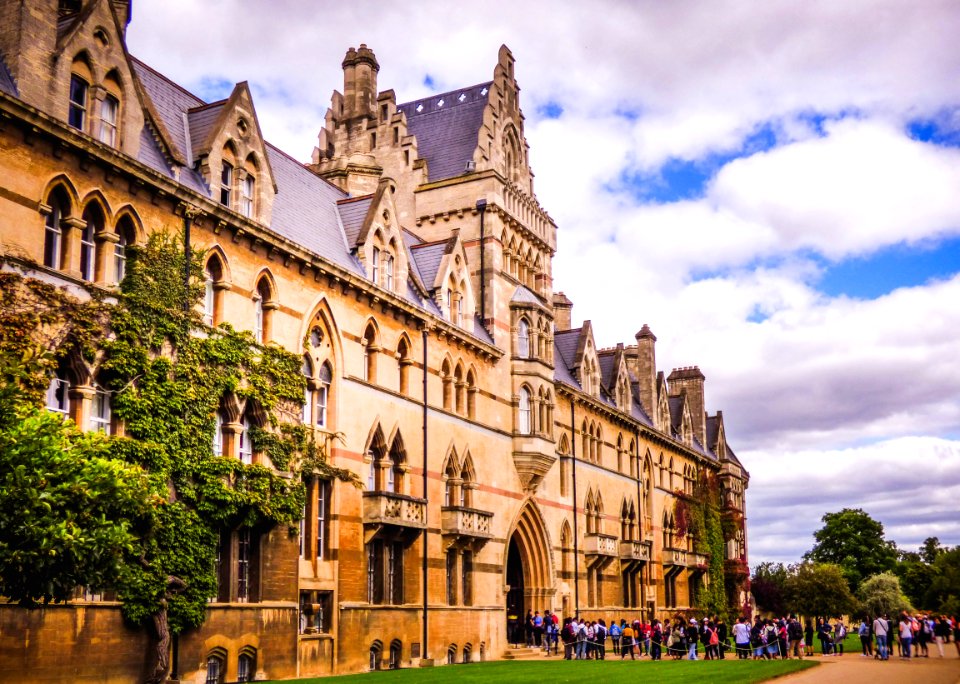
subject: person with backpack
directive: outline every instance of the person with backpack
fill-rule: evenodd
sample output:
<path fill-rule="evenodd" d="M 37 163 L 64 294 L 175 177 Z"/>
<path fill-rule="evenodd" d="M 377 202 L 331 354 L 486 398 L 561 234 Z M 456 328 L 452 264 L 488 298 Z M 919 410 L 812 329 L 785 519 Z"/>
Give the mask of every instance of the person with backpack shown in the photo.
<path fill-rule="evenodd" d="M 634 631 L 632 627 L 629 623 L 623 622 L 621 639 L 622 643 L 620 654 L 621 656 L 621 660 L 623 660 L 628 652 L 630 653 L 631 659 L 635 659 L 633 648 L 634 648 Z"/>
<path fill-rule="evenodd" d="M 615 619 L 611 623 L 609 630 L 614 655 L 620 655 L 620 650 L 621 628 Z"/>
<path fill-rule="evenodd" d="M 858 627 L 857 632 L 861 642 L 861 646 L 862 650 L 861 657 L 870 657 L 873 655 L 872 650 L 872 645 L 871 624 L 869 616 L 867 616 L 862 619 L 860 624 Z"/>
<path fill-rule="evenodd" d="M 661 660 L 663 633 L 660 622 L 658 620 L 654 619 L 651 626 L 651 660 Z"/>
<path fill-rule="evenodd" d="M 804 637 L 803 630 L 798 620 L 795 615 L 791 615 L 787 627 L 788 649 L 787 648 L 788 655 L 802 660 L 804 655 L 801 649 L 801 645 Z"/>
<path fill-rule="evenodd" d="M 607 631 L 604 619 L 600 618 L 597 622 L 594 628 L 595 658 L 601 660 L 605 660 L 605 654 L 606 650 L 605 643 L 607 635 Z"/>
<path fill-rule="evenodd" d="M 564 659 L 571 660 L 573 656 L 576 639 L 576 632 L 573 618 L 568 617 L 564 619 L 563 627 L 560 632 L 560 638 L 564 645 Z"/>
<path fill-rule="evenodd" d="M 576 659 L 583 660 L 587 658 L 587 644 L 588 626 L 585 619 L 580 619 L 576 626 Z"/>
<path fill-rule="evenodd" d="M 890 625 L 885 615 L 878 615 L 873 622 L 872 631 L 876 639 L 876 649 L 877 653 L 875 657 L 881 660 L 888 660 L 889 655 L 888 648 L 888 637 L 890 630 Z"/>
<path fill-rule="evenodd" d="M 725 653 L 729 648 L 728 632 L 726 624 L 722 617 L 718 617 L 716 621 L 716 629 L 718 640 L 718 650 L 720 659 L 725 659 Z"/>

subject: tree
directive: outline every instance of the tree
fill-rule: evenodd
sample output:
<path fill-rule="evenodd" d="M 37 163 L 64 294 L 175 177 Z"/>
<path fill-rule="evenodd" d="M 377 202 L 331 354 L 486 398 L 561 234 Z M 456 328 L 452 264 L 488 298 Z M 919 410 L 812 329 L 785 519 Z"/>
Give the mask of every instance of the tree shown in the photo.
<path fill-rule="evenodd" d="M 84 434 L 55 415 L 18 400 L 17 387 L 9 383 L 0 389 L 0 590 L 0 594 L 26 607 L 71 599 L 78 585 L 100 588 L 115 586 L 123 581 L 124 568 L 134 557 L 138 531 L 149 524 L 151 505 L 146 475 L 142 470 L 109 456 L 106 439 L 98 433 Z"/>
<path fill-rule="evenodd" d="M 115 588 L 126 620 L 153 629 L 157 661 L 150 682 L 166 679 L 170 636 L 201 625 L 218 581 L 214 570 L 220 532 L 240 528 L 264 530 L 283 524 L 293 535 L 304 505 L 304 477 L 338 478 L 358 484 L 356 475 L 329 465 L 311 430 L 298 422 L 305 388 L 299 356 L 275 346 L 258 345 L 251 334 L 230 328 L 204 329 L 197 309 L 203 290 L 200 254 L 185 257 L 182 241 L 157 233 L 144 245 L 129 248 L 128 268 L 115 304 L 104 304 L 96 295 L 83 302 L 52 286 L 16 274 L 0 273 L 0 388 L 11 397 L 15 415 L 27 417 L 26 424 L 12 427 L 0 463 L 26 489 L 2 511 L 3 533 L 37 527 L 32 558 L 13 545 L 0 546 L 0 588 L 17 587 L 16 568 L 37 559 L 45 587 L 35 582 L 9 594 L 27 606 L 40 601 L 64 601 L 76 584 Z M 81 435 L 71 423 L 42 415 L 37 409 L 57 360 L 69 357 L 75 365 L 97 369 L 97 382 L 110 396 L 112 414 L 124 424 L 124 436 Z M 218 409 L 227 395 L 256 408 L 262 424 L 250 433 L 254 447 L 268 458 L 272 467 L 214 455 L 212 448 Z"/>
<path fill-rule="evenodd" d="M 902 591 L 897 576 L 888 572 L 874 575 L 866 579 L 859 587 L 858 596 L 864 612 L 870 616 L 887 615 L 897 615 L 904 611 L 912 612 L 913 609 L 909 601 Z"/>
<path fill-rule="evenodd" d="M 945 614 L 957 615 L 960 611 L 960 545 L 938 554 L 932 565 L 932 577 L 925 599 L 925 605 L 932 609 Z"/>
<path fill-rule="evenodd" d="M 863 509 L 844 509 L 839 512 L 825 514 L 822 519 L 824 526 L 814 534 L 816 542 L 813 548 L 803 556 L 805 560 L 821 563 L 830 563 L 840 566 L 851 590 L 855 591 L 866 577 L 883 572 L 893 571 L 896 565 L 897 549 L 895 543 L 885 540 L 882 522 L 874 521 Z"/>
<path fill-rule="evenodd" d="M 806 562 L 790 566 L 784 587 L 787 608 L 792 612 L 802 615 L 814 617 L 825 617 L 852 613 L 857 606 L 856 600 L 851 593 L 841 568 L 835 564 Z"/>
<path fill-rule="evenodd" d="M 787 568 L 781 563 L 764 562 L 756 567 L 750 582 L 751 590 L 759 607 L 768 612 L 781 616 L 785 614 L 786 608 L 784 592 L 788 573 Z"/>
<path fill-rule="evenodd" d="M 945 550 L 940 544 L 938 537 L 927 537 L 924 541 L 920 548 L 919 553 L 921 559 L 928 564 L 933 564 L 939 555 L 945 552 Z"/>

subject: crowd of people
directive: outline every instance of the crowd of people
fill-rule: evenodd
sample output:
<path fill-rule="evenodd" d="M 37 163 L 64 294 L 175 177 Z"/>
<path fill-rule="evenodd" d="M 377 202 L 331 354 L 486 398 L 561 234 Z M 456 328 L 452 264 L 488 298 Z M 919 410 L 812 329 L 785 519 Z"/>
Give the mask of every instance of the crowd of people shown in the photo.
<path fill-rule="evenodd" d="M 608 655 L 620 659 L 631 658 L 709 660 L 730 658 L 749 659 L 784 659 L 814 656 L 814 639 L 818 640 L 822 656 L 842 656 L 849 631 L 841 618 L 802 622 L 794 615 L 777 619 L 757 617 L 752 621 L 740 616 L 730 629 L 721 617 L 681 618 L 662 622 L 656 619 L 647 622 L 612 619 L 608 625 L 604 618 L 592 619 L 560 616 L 549 612 L 528 611 L 523 627 L 514 634 L 514 643 L 523 638 L 527 646 L 541 648 L 549 655 L 562 655 L 567 660 L 606 659 Z M 861 656 L 888 660 L 894 648 L 900 658 L 929 657 L 930 643 L 936 646 L 939 656 L 943 657 L 951 640 L 960 657 L 960 621 L 956 617 L 921 615 L 911 616 L 904 612 L 891 620 L 887 615 L 863 618 L 855 629 L 861 645 Z"/>

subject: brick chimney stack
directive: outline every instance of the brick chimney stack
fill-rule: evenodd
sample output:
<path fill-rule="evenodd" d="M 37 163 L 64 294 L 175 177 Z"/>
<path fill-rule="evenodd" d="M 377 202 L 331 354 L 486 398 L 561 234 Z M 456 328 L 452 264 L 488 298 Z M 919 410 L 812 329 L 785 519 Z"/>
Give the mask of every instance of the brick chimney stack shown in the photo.
<path fill-rule="evenodd" d="M 572 310 L 573 302 L 562 292 L 558 292 L 553 295 L 552 301 L 554 310 L 554 326 L 556 331 L 570 330 L 572 326 Z"/>
<path fill-rule="evenodd" d="M 705 377 L 697 366 L 692 366 L 674 369 L 668 377 L 671 394 L 675 395 L 684 394 L 691 411 L 694 434 L 701 444 L 705 446 L 706 442 L 706 420 L 704 390 Z"/>
<path fill-rule="evenodd" d="M 657 400 L 656 389 L 656 375 L 655 344 L 657 339 L 647 324 L 644 324 L 641 329 L 635 336 L 637 344 L 636 366 L 633 371 L 638 380 L 640 401 L 643 408 L 650 418 L 655 420 Z"/>

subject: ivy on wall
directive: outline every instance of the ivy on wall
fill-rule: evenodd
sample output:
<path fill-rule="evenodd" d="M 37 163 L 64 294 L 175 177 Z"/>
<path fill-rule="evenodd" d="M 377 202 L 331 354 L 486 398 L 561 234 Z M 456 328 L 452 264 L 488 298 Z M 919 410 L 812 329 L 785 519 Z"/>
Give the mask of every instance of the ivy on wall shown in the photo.
<path fill-rule="evenodd" d="M 249 527 L 262 532 L 280 524 L 294 534 L 304 506 L 305 480 L 315 476 L 359 483 L 353 472 L 332 467 L 311 429 L 299 423 L 305 388 L 300 357 L 276 346 L 256 344 L 252 334 L 225 324 L 213 329 L 203 325 L 198 306 L 204 291 L 200 253 L 191 253 L 189 286 L 184 283 L 185 257 L 182 241 L 166 234 L 153 234 L 145 245 L 128 248 L 128 269 L 114 304 L 96 290 L 87 302 L 22 274 L 0 273 L 0 375 L 20 413 L 36 413 L 57 365 L 67 357 L 95 372 L 98 384 L 110 393 L 112 414 L 123 426 L 123 435 L 93 438 L 83 436 L 67 421 L 59 422 L 59 435 L 80 459 L 104 458 L 136 481 L 144 480 L 142 507 L 131 507 L 137 514 L 116 523 L 129 535 L 127 550 L 116 559 L 114 573 L 68 577 L 63 586 L 109 580 L 113 583 L 126 618 L 136 624 L 152 623 L 159 639 L 202 624 L 210 597 L 216 594 L 215 558 L 221 531 Z M 234 458 L 214 456 L 212 449 L 217 416 L 228 396 L 233 407 L 245 407 L 258 424 L 250 431 L 253 448 L 264 455 L 265 464 L 245 464 Z M 23 605 L 65 600 L 64 591 L 52 592 L 38 586 L 20 592 Z"/>

